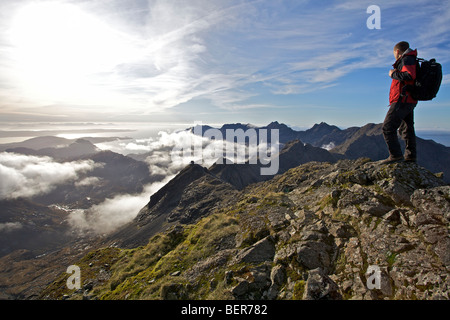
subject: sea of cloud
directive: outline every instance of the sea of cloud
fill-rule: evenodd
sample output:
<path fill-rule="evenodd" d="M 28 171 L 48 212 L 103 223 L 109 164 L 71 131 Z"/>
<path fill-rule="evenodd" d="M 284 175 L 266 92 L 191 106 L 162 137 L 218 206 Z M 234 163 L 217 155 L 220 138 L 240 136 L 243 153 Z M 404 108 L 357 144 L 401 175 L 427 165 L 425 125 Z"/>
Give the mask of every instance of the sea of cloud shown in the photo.
<path fill-rule="evenodd" d="M 152 183 L 144 187 L 144 191 L 140 194 L 135 195 L 123 194 L 107 199 L 101 204 L 95 205 L 88 209 L 78 209 L 71 212 L 68 220 L 74 231 L 82 233 L 107 234 L 128 223 L 134 219 L 142 208 L 148 203 L 151 195 L 156 192 L 168 182 L 179 172 L 193 161 L 207 167 L 213 165 L 221 156 L 218 151 L 225 150 L 230 142 L 219 140 L 211 140 L 205 137 L 196 135 L 186 129 L 174 132 L 161 131 L 154 137 L 133 139 L 129 141 L 115 141 L 97 144 L 99 148 L 124 154 L 144 162 L 148 165 L 151 175 L 165 177 L 160 181 Z M 242 161 L 242 155 L 238 160 Z M 77 183 L 83 184 L 83 181 Z"/>
<path fill-rule="evenodd" d="M 231 157 L 233 162 L 243 163 L 249 157 L 248 145 L 241 145 L 237 148 L 234 142 L 200 136 L 188 130 L 181 130 L 172 132 L 161 130 L 158 134 L 153 136 L 107 142 L 96 144 L 100 149 L 109 150 L 129 156 L 146 163 L 153 177 L 158 177 L 157 181 L 145 186 L 142 194 L 127 194 L 113 195 L 102 203 L 94 205 L 87 209 L 71 209 L 68 220 L 74 231 L 83 233 L 106 234 L 131 221 L 148 202 L 151 195 L 157 191 L 185 167 L 193 161 L 208 168 L 224 156 L 226 151 L 230 154 L 229 150 L 233 150 Z M 101 182 L 99 178 L 88 174 L 101 164 L 90 160 L 59 162 L 47 156 L 33 156 L 2 152 L 0 156 L 0 199 L 30 198 L 52 192 L 59 185 L 65 183 L 73 183 L 76 188 L 81 188 L 88 185 L 93 186 Z"/>
<path fill-rule="evenodd" d="M 72 181 L 76 182 L 80 174 L 88 172 L 101 165 L 91 160 L 76 161 L 60 163 L 49 157 L 32 156 L 3 152 L 0 155 L 0 200 L 6 199 L 27 198 L 48 193 L 55 189 L 58 185 Z"/>

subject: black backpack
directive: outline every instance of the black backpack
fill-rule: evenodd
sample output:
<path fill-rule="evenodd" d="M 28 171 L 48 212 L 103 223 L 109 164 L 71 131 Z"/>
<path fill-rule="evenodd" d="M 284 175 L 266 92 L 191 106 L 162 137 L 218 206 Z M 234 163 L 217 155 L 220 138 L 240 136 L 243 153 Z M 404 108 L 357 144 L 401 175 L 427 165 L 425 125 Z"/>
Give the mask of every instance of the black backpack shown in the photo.
<path fill-rule="evenodd" d="M 442 68 L 441 64 L 437 63 L 435 59 L 431 59 L 428 61 L 421 58 L 417 58 L 417 64 L 416 79 L 414 85 L 409 87 L 407 90 L 411 95 L 414 100 L 423 101 L 427 101 L 431 100 L 436 97 L 440 87 L 442 80 Z"/>

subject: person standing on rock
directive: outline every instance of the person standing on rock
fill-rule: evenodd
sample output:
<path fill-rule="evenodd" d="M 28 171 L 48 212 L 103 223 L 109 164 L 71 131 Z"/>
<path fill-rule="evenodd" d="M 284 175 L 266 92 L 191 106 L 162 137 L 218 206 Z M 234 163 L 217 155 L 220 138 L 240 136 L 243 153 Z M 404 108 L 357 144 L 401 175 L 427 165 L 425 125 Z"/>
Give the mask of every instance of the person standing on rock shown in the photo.
<path fill-rule="evenodd" d="M 416 137 L 414 127 L 414 109 L 418 103 L 403 89 L 407 85 L 413 84 L 416 77 L 416 66 L 417 50 L 412 50 L 409 46 L 409 42 L 403 41 L 398 43 L 394 47 L 394 56 L 396 60 L 393 65 L 393 69 L 389 71 L 389 75 L 392 79 L 389 96 L 389 109 L 387 113 L 382 127 L 383 135 L 389 151 L 389 157 L 382 162 L 386 163 L 391 163 L 401 161 L 412 162 L 416 162 Z M 405 143 L 405 152 L 403 157 L 397 134 L 397 129 Z"/>

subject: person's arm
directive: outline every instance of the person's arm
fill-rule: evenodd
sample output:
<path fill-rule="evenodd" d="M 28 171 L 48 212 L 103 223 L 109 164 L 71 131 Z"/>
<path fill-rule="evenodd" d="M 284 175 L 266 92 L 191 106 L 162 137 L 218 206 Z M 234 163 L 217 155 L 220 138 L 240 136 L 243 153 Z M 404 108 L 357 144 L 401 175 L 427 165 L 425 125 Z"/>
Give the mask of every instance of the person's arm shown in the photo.
<path fill-rule="evenodd" d="M 404 59 L 402 69 L 401 67 L 401 70 L 394 69 L 396 70 L 391 70 L 390 74 L 391 78 L 400 81 L 407 81 L 414 80 L 416 77 L 416 60 L 413 56 L 409 56 Z"/>
<path fill-rule="evenodd" d="M 398 70 L 393 70 L 393 71 L 391 74 L 391 78 L 397 80 L 402 81 L 406 81 L 413 80 L 412 74 L 409 71 L 401 72 Z"/>

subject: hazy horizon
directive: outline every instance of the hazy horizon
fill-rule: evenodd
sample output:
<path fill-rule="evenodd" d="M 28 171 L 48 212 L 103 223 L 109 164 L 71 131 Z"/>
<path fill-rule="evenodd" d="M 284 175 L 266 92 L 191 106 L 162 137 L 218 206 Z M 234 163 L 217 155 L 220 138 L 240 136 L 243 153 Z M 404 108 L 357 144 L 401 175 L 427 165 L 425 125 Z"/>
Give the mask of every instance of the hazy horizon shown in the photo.
<path fill-rule="evenodd" d="M 74 139 L 86 137 L 114 137 L 132 140 L 158 137 L 158 133 L 162 131 L 171 133 L 177 130 L 183 130 L 194 126 L 195 122 L 189 123 L 156 123 L 134 122 L 108 122 L 104 123 L 98 122 L 82 122 L 78 123 L 74 122 L 34 123 L 28 123 L 29 129 L 12 130 L 18 126 L 11 123 L 10 126 L 3 122 L 0 132 L 0 144 L 15 143 L 25 141 L 32 138 L 46 136 L 55 136 L 70 139 Z M 450 130 L 442 130 L 416 129 L 416 135 L 421 138 L 426 139 L 431 139 L 450 148 Z M 313 127 L 292 125 L 283 123 L 295 131 L 304 131 Z M 226 123 L 203 123 L 201 124 L 219 128 Z M 259 127 L 266 126 L 271 122 L 262 124 L 248 123 Z M 349 128 L 339 126 L 332 123 L 326 123 L 331 126 L 335 125 L 342 130 Z"/>

